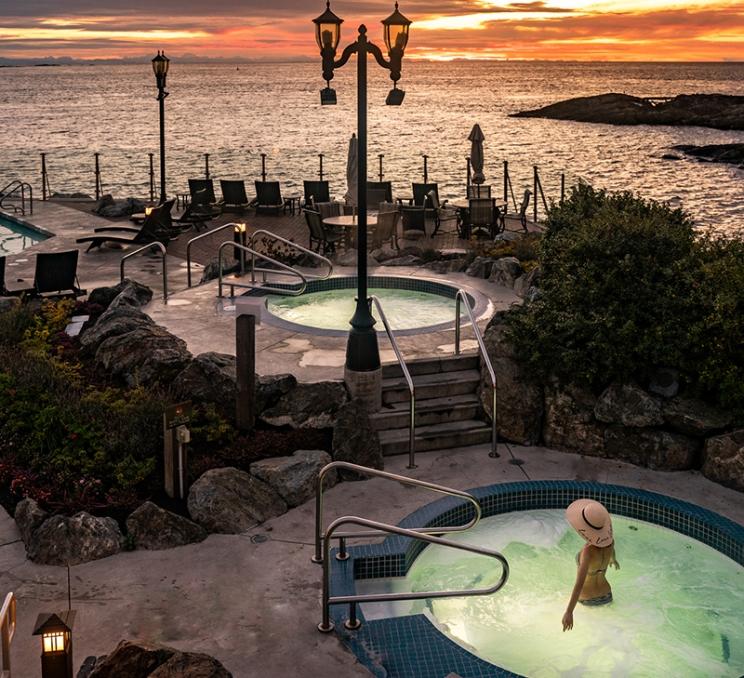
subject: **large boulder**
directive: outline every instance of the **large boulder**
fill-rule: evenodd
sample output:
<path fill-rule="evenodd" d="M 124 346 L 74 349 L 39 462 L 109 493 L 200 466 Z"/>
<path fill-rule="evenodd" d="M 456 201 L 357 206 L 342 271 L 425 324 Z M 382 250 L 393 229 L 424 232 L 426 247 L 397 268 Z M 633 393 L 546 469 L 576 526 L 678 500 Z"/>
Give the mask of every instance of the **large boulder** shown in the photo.
<path fill-rule="evenodd" d="M 228 534 L 238 534 L 246 531 L 270 518 L 280 515 L 287 511 L 287 505 L 275 490 L 267 484 L 245 472 L 231 467 L 227 467 L 206 471 L 190 488 L 187 502 L 189 513 L 194 520 L 210 532 Z"/>
<path fill-rule="evenodd" d="M 704 437 L 712 433 L 725 430 L 731 423 L 732 419 L 730 414 L 697 399 L 677 397 L 663 403 L 662 412 L 665 423 L 674 430 L 686 435 Z"/>
<path fill-rule="evenodd" d="M 184 369 L 191 359 L 191 353 L 187 350 L 185 342 L 158 325 L 142 325 L 124 334 L 108 337 L 99 346 L 95 355 L 95 362 L 110 375 L 121 379 L 129 386 L 152 384 L 156 382 L 169 383 Z"/>
<path fill-rule="evenodd" d="M 294 375 L 290 374 L 280 374 L 276 375 L 256 375 L 256 411 L 261 414 L 263 411 L 276 405 L 282 397 L 290 391 L 297 385 L 297 381 Z"/>
<path fill-rule="evenodd" d="M 135 213 L 142 212 L 145 210 L 146 206 L 144 202 L 136 198 L 129 197 L 122 200 L 109 202 L 106 204 L 102 204 L 103 198 L 95 209 L 96 213 L 103 217 L 110 218 L 114 218 L 126 216 L 130 216 Z M 111 196 L 104 196 L 104 198 L 111 198 Z"/>
<path fill-rule="evenodd" d="M 627 461 L 634 464 L 660 470 L 687 470 L 697 466 L 700 446 L 698 441 L 679 434 L 661 430 L 635 429 L 618 426 L 609 426 L 604 433 L 606 456 Z"/>
<path fill-rule="evenodd" d="M 541 270 L 538 266 L 519 276 L 514 282 L 513 288 L 516 294 L 523 299 L 532 300 L 538 296 L 539 292 L 539 287 L 541 275 Z"/>
<path fill-rule="evenodd" d="M 129 305 L 138 308 L 148 304 L 152 298 L 153 294 L 152 290 L 147 286 L 130 279 L 126 279 L 114 286 L 94 288 L 88 296 L 88 301 L 98 305 L 106 309 L 118 298 L 117 305 Z"/>
<path fill-rule="evenodd" d="M 342 408 L 339 412 L 333 429 L 332 454 L 334 461 L 343 461 L 377 469 L 384 469 L 384 462 L 379 435 L 372 423 L 367 409 L 358 401 L 351 401 Z M 341 477 L 348 480 L 359 479 L 359 475 L 349 471 L 340 471 Z"/>
<path fill-rule="evenodd" d="M 289 507 L 296 507 L 306 502 L 315 495 L 317 478 L 320 471 L 324 466 L 331 462 L 331 456 L 323 450 L 297 450 L 290 456 L 270 458 L 255 462 L 250 465 L 250 473 L 275 489 Z M 327 474 L 324 487 L 332 487 L 337 481 L 335 470 Z"/>
<path fill-rule="evenodd" d="M 469 265 L 465 271 L 468 276 L 485 279 L 489 278 L 494 262 L 493 258 L 487 257 L 477 256 Z"/>
<path fill-rule="evenodd" d="M 107 517 L 95 517 L 85 512 L 81 512 L 71 517 L 57 515 L 47 518 L 33 533 L 29 542 L 26 546 L 27 555 L 32 561 L 40 564 L 64 566 L 68 564 L 74 565 L 99 559 L 118 553 L 121 549 L 123 540 L 121 532 L 115 520 Z"/>
<path fill-rule="evenodd" d="M 466 261 L 465 257 L 458 257 L 460 258 L 433 261 L 426 263 L 426 267 L 439 274 L 443 274 L 455 272 L 463 272 L 466 267 Z"/>
<path fill-rule="evenodd" d="M 120 642 L 111 654 L 99 658 L 89 657 L 85 661 L 77 678 L 232 678 L 232 674 L 217 660 L 205 654 L 185 652 L 161 645 L 144 642 L 132 642 L 124 640 Z"/>
<path fill-rule="evenodd" d="M 702 473 L 708 478 L 722 484 L 744 492 L 744 428 L 708 439 L 704 444 Z"/>
<path fill-rule="evenodd" d="M 514 348 L 506 336 L 506 327 L 504 323 L 506 312 L 500 312 L 494 317 L 484 335 L 484 343 L 495 372 L 497 387 L 497 416 L 498 432 L 501 437 L 523 444 L 535 444 L 540 439 L 543 415 L 543 388 L 528 378 L 516 358 Z M 487 367 L 483 364 L 481 372 L 480 398 L 487 417 L 491 419 L 493 393 L 491 380 Z"/>
<path fill-rule="evenodd" d="M 348 402 L 348 395 L 344 384 L 340 382 L 327 381 L 312 383 L 301 383 L 291 390 L 283 395 L 274 406 L 267 409 L 260 416 L 261 420 L 268 424 L 275 426 L 289 426 L 296 429 L 303 428 L 321 429 L 333 426 L 340 408 Z"/>
<path fill-rule="evenodd" d="M 175 396 L 180 399 L 209 403 L 214 403 L 230 420 L 235 414 L 236 380 L 236 357 L 231 355 L 213 352 L 208 352 L 196 356 L 175 379 L 172 387 Z"/>
<path fill-rule="evenodd" d="M 521 275 L 523 271 L 522 267 L 519 261 L 516 257 L 502 257 L 493 262 L 489 277 L 489 281 L 508 288 L 514 288 L 515 282 Z"/>
<path fill-rule="evenodd" d="M 39 507 L 38 503 L 33 498 L 25 498 L 17 504 L 14 515 L 17 526 L 21 534 L 22 539 L 27 548 L 31 544 L 33 535 L 38 527 L 40 527 L 47 518 L 49 514 Z"/>
<path fill-rule="evenodd" d="M 130 306 L 122 306 L 108 309 L 102 313 L 95 325 L 84 330 L 80 338 L 81 351 L 85 354 L 93 355 L 104 340 L 110 337 L 122 335 L 144 326 L 151 326 L 155 324 L 150 317 L 137 308 Z"/>
<path fill-rule="evenodd" d="M 575 386 L 562 387 L 555 383 L 545 387 L 545 410 L 543 430 L 543 437 L 546 446 L 560 450 L 575 452 L 589 456 L 604 456 L 604 435 L 605 425 L 596 421 L 594 414 L 596 399 L 592 393 Z"/>
<path fill-rule="evenodd" d="M 207 536 L 207 532 L 199 525 L 181 516 L 166 510 L 147 500 L 126 519 L 127 532 L 133 539 L 136 547 L 151 550 L 161 550 L 203 541 Z"/>
<path fill-rule="evenodd" d="M 612 384 L 598 398 L 594 411 L 596 418 L 604 423 L 615 424 L 630 427 L 647 427 L 663 425 L 664 421 L 659 400 L 650 395 L 636 385 L 630 384 Z"/>

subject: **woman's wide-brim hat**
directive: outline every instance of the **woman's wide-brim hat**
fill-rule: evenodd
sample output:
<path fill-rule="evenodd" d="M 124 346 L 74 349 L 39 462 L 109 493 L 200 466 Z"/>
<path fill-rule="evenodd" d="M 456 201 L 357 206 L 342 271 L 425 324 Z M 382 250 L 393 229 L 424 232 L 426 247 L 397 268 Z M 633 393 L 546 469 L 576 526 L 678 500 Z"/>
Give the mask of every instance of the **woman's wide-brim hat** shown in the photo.
<path fill-rule="evenodd" d="M 599 502 L 588 499 L 579 499 L 570 504 L 566 510 L 566 518 L 571 525 L 588 543 L 598 547 L 607 547 L 613 543 L 613 535 L 611 517 L 606 508 Z"/>

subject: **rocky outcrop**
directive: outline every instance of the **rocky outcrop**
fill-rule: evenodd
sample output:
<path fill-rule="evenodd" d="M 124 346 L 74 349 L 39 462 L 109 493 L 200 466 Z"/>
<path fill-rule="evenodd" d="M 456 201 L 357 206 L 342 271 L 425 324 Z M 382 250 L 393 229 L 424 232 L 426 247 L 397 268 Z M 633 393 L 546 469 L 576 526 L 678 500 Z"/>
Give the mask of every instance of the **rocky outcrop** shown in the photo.
<path fill-rule="evenodd" d="M 34 500 L 30 498 L 25 498 L 17 504 L 14 515 L 17 526 L 21 534 L 22 539 L 27 548 L 31 544 L 34 533 L 48 517 L 48 513 L 39 507 L 38 503 Z"/>
<path fill-rule="evenodd" d="M 662 404 L 662 411 L 664 420 L 667 426 L 680 433 L 691 436 L 704 437 L 716 432 L 722 431 L 731 425 L 731 415 L 723 410 L 713 407 L 704 402 L 697 399 L 678 397 L 667 401 Z"/>
<path fill-rule="evenodd" d="M 127 305 L 139 308 L 149 303 L 152 298 L 153 294 L 152 290 L 148 287 L 130 279 L 127 279 L 114 286 L 96 288 L 92 290 L 88 297 L 89 302 L 100 306 L 106 309 L 120 296 L 121 298 L 116 305 Z"/>
<path fill-rule="evenodd" d="M 266 459 L 255 462 L 250 465 L 250 473 L 274 488 L 290 508 L 298 506 L 315 496 L 316 483 L 320 470 L 331 461 L 331 457 L 327 452 L 320 450 L 298 450 L 291 456 L 279 457 Z M 336 482 L 336 471 L 331 471 L 326 477 L 323 487 L 332 487 Z"/>
<path fill-rule="evenodd" d="M 601 422 L 629 427 L 648 427 L 662 425 L 664 422 L 659 401 L 651 396 L 642 389 L 632 384 L 612 384 L 600 396 L 594 408 L 595 417 Z"/>
<path fill-rule="evenodd" d="M 170 383 L 186 366 L 191 358 L 185 342 L 158 325 L 148 325 L 144 324 L 126 333 L 106 338 L 99 346 L 95 355 L 95 362 L 112 376 L 120 379 L 130 386 L 142 385 L 146 386 L 157 382 Z"/>
<path fill-rule="evenodd" d="M 427 263 L 426 267 L 435 272 L 441 274 L 456 272 L 463 272 L 466 268 L 466 261 L 465 257 L 461 257 L 453 259 L 439 260 Z"/>
<path fill-rule="evenodd" d="M 136 547 L 149 550 L 161 550 L 203 541 L 207 535 L 206 530 L 199 525 L 181 516 L 166 510 L 147 500 L 126 519 L 127 532 L 133 540 Z"/>
<path fill-rule="evenodd" d="M 533 444 L 539 441 L 542 427 L 543 411 L 543 389 L 528 378 L 516 359 L 513 347 L 505 335 L 506 327 L 504 323 L 506 311 L 495 314 L 484 335 L 484 342 L 495 372 L 497 384 L 497 405 L 498 431 L 500 436 L 512 441 L 525 444 Z M 485 414 L 490 420 L 492 409 L 492 386 L 489 373 L 485 365 L 481 369 L 481 380 L 480 395 Z"/>
<path fill-rule="evenodd" d="M 696 467 L 701 446 L 698 441 L 683 435 L 662 430 L 646 429 L 641 430 L 617 426 L 610 426 L 605 431 L 605 456 L 630 462 L 636 465 L 663 470 L 687 470 Z"/>
<path fill-rule="evenodd" d="M 580 453 L 589 456 L 605 456 L 604 432 L 606 427 L 595 419 L 594 410 L 596 399 L 591 392 L 574 386 L 562 387 L 556 383 L 545 388 L 545 411 L 543 429 L 543 436 L 546 446 L 556 449 Z"/>
<path fill-rule="evenodd" d="M 145 326 L 154 326 L 152 319 L 146 314 L 137 308 L 129 306 L 122 306 L 107 309 L 99 318 L 95 325 L 84 330 L 80 339 L 81 351 L 86 354 L 93 355 L 104 340 L 110 337 L 123 335 Z"/>
<path fill-rule="evenodd" d="M 356 401 L 351 401 L 339 411 L 333 431 L 332 454 L 334 461 L 344 461 L 377 469 L 384 469 L 384 463 L 381 445 L 378 433 L 373 426 L 369 414 L 363 405 Z M 357 480 L 361 477 L 350 471 L 340 471 L 341 477 L 348 480 Z M 366 480 L 366 475 L 361 478 Z"/>
<path fill-rule="evenodd" d="M 275 426 L 289 426 L 296 429 L 303 428 L 323 429 L 332 427 L 340 409 L 348 400 L 348 395 L 344 383 L 327 381 L 312 383 L 301 383 L 278 399 L 276 404 L 263 412 L 260 416 L 261 420 L 268 424 Z"/>
<path fill-rule="evenodd" d="M 283 396 L 291 391 L 297 385 L 297 381 L 294 375 L 290 374 L 281 374 L 277 375 L 256 375 L 256 411 L 260 413 L 267 409 L 275 406 Z"/>
<path fill-rule="evenodd" d="M 466 275 L 473 277 L 485 279 L 489 278 L 492 268 L 494 264 L 494 260 L 490 257 L 477 256 L 469 265 L 466 270 Z"/>
<path fill-rule="evenodd" d="M 522 298 L 531 301 L 535 299 L 539 294 L 539 287 L 541 274 L 541 270 L 538 266 L 519 276 L 514 282 L 513 288 L 516 294 Z"/>
<path fill-rule="evenodd" d="M 515 282 L 521 275 L 523 271 L 522 267 L 519 261 L 516 257 L 501 257 L 493 262 L 489 277 L 489 281 L 508 288 L 514 288 Z"/>
<path fill-rule="evenodd" d="M 207 655 L 200 653 L 183 652 L 166 646 L 142 642 L 121 641 L 110 655 L 98 658 L 89 657 L 85 661 L 77 678 L 232 678 L 232 674 L 217 660 Z"/>
<path fill-rule="evenodd" d="M 144 212 L 146 206 L 144 202 L 136 198 L 131 197 L 120 200 L 114 200 L 110 194 L 106 194 L 101 197 L 93 211 L 100 216 L 110 218 L 114 218 L 126 216 L 130 216 L 135 213 Z"/>
<path fill-rule="evenodd" d="M 95 517 L 85 512 L 81 512 L 71 517 L 57 515 L 50 517 L 34 530 L 26 549 L 29 559 L 36 563 L 50 565 L 74 565 L 99 559 L 118 553 L 121 549 L 123 538 L 117 523 L 111 518 Z"/>
<path fill-rule="evenodd" d="M 210 532 L 228 534 L 239 534 L 270 518 L 280 515 L 287 511 L 287 505 L 275 490 L 267 484 L 247 473 L 235 468 L 227 467 L 206 471 L 190 488 L 187 503 L 190 517 Z"/>
<path fill-rule="evenodd" d="M 703 460 L 702 472 L 707 478 L 738 490 L 744 492 L 744 429 L 740 429 L 711 438 L 704 443 Z"/>
<path fill-rule="evenodd" d="M 232 355 L 213 352 L 208 352 L 196 356 L 176 377 L 172 386 L 175 397 L 182 400 L 190 400 L 206 403 L 213 403 L 228 419 L 232 419 L 235 415 L 236 381 L 236 358 Z"/>
<path fill-rule="evenodd" d="M 689 145 L 677 145 L 672 148 L 680 151 L 689 156 L 694 157 L 700 160 L 709 162 L 733 164 L 744 168 L 744 144 L 740 143 L 730 143 L 732 144 L 708 145 L 701 146 Z"/>
<path fill-rule="evenodd" d="M 670 100 L 657 102 L 624 94 L 611 93 L 596 96 L 582 97 L 559 102 L 540 109 L 515 113 L 511 117 L 532 117 L 595 123 L 605 123 L 617 125 L 646 125 L 699 126 L 730 130 L 744 130 L 744 97 L 712 94 L 679 95 Z"/>

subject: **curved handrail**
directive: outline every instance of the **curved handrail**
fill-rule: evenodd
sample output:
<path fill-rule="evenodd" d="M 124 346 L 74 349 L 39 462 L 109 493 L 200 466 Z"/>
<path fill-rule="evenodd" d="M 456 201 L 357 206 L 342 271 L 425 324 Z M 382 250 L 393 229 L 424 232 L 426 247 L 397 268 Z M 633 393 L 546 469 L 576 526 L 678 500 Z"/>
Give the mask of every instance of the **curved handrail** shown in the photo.
<path fill-rule="evenodd" d="M 235 228 L 239 224 L 231 222 L 196 236 L 188 241 L 186 248 L 187 276 L 187 287 L 191 288 L 192 284 L 191 265 L 191 247 L 193 243 L 202 239 L 208 236 L 210 236 L 228 228 Z"/>
<path fill-rule="evenodd" d="M 167 303 L 168 294 L 167 275 L 167 251 L 165 246 L 159 241 L 154 241 L 127 254 L 120 260 L 120 279 L 122 283 L 126 277 L 124 273 L 126 260 L 142 252 L 156 247 L 160 250 L 162 258 L 163 284 L 163 293 L 164 303 Z"/>
<path fill-rule="evenodd" d="M 345 625 L 348 629 L 356 629 L 362 626 L 356 616 L 356 603 L 430 599 L 489 595 L 501 589 L 505 584 L 509 575 L 509 566 L 505 557 L 499 552 L 481 547 L 455 542 L 420 532 L 354 516 L 344 516 L 333 521 L 326 530 L 324 540 L 322 598 L 322 620 L 318 627 L 320 631 L 326 633 L 332 631 L 334 626 L 330 619 L 330 605 L 349 603 L 350 613 Z M 330 574 L 329 557 L 330 541 L 338 527 L 346 524 L 353 524 L 430 543 L 491 557 L 499 561 L 502 567 L 502 573 L 497 583 L 490 587 L 481 589 L 467 589 L 463 591 L 435 591 L 350 595 L 330 597 Z"/>
<path fill-rule="evenodd" d="M 408 469 L 412 469 L 416 468 L 415 461 L 415 386 L 408 368 L 404 360 L 394 335 L 390 327 L 382 307 L 380 300 L 377 296 L 371 295 L 371 299 L 377 310 L 383 323 L 386 333 L 402 370 L 408 386 L 410 395 L 410 415 L 409 438 L 409 460 Z"/>
<path fill-rule="evenodd" d="M 370 476 L 385 478 L 407 485 L 426 488 L 438 493 L 460 498 L 469 502 L 473 505 L 475 512 L 474 518 L 463 526 L 427 528 L 417 528 L 412 531 L 421 534 L 441 534 L 465 531 L 475 526 L 481 518 L 481 508 L 477 499 L 472 495 L 466 492 L 424 481 L 343 461 L 335 461 L 326 465 L 320 470 L 316 483 L 315 555 L 311 558 L 314 563 L 323 563 L 322 544 L 323 482 L 327 474 L 332 470 L 339 468 L 350 470 Z M 341 560 L 345 559 L 343 542 L 345 538 L 379 536 L 380 530 L 370 532 L 359 532 L 337 535 L 342 542 Z"/>
<path fill-rule="evenodd" d="M 221 244 L 218 251 L 219 272 L 218 283 L 218 297 L 222 299 L 223 275 L 223 265 L 222 253 L 225 247 L 232 247 L 248 253 L 255 257 L 268 261 L 282 269 L 288 271 L 301 279 L 302 283 L 300 287 L 296 289 L 286 288 L 278 288 L 255 283 L 247 284 L 233 281 L 229 283 L 231 288 L 238 287 L 249 289 L 260 289 L 264 291 L 293 296 L 299 296 L 305 292 L 307 285 L 307 279 L 302 273 L 291 267 L 285 264 L 254 250 L 250 247 L 229 241 Z"/>
<path fill-rule="evenodd" d="M 16 596 L 10 591 L 6 596 L 0 611 L 0 648 L 1 654 L 0 675 L 10 677 L 11 665 L 10 646 L 14 636 L 16 628 Z"/>
<path fill-rule="evenodd" d="M 21 202 L 20 209 L 15 205 L 10 205 L 16 214 L 20 212 L 24 217 L 26 213 L 26 190 L 28 190 L 29 209 L 29 213 L 33 215 L 33 188 L 29 183 L 18 180 L 13 180 L 0 191 L 0 208 L 4 201 L 20 190 L 21 193 L 20 198 Z"/>
<path fill-rule="evenodd" d="M 305 274 L 306 279 L 321 280 L 329 279 L 333 272 L 333 263 L 327 258 L 319 254 L 294 242 L 265 229 L 258 229 L 252 233 L 247 244 L 249 247 L 255 249 L 255 245 L 254 241 L 259 234 L 267 235 L 274 239 L 284 243 L 320 261 L 328 266 L 328 272 L 324 275 L 318 275 L 309 273 Z M 255 284 L 255 271 L 266 273 L 278 273 L 272 269 L 255 268 L 255 258 L 252 257 L 251 264 L 252 270 L 251 279 Z"/>
<path fill-rule="evenodd" d="M 456 315 L 455 338 L 455 354 L 460 356 L 460 314 L 461 302 L 465 307 L 477 341 L 482 358 L 488 370 L 492 386 L 492 428 L 491 451 L 488 455 L 495 458 L 499 457 L 498 450 L 497 411 L 497 393 L 496 395 L 497 382 L 495 372 L 491 361 L 485 346 L 483 338 L 475 318 L 466 293 L 463 289 L 458 289 L 456 296 Z"/>

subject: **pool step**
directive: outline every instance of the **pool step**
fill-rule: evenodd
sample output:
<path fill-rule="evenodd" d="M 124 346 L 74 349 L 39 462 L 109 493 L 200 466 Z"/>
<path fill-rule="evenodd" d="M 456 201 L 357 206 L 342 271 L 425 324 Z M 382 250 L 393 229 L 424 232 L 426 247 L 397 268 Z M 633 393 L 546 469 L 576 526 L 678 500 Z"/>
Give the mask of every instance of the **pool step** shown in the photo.
<path fill-rule="evenodd" d="M 417 452 L 463 447 L 487 443 L 491 437 L 491 427 L 481 419 L 483 412 L 478 393 L 480 381 L 479 356 L 469 354 L 442 358 L 413 360 L 406 363 L 414 382 L 416 394 L 415 420 L 415 448 Z M 406 454 L 409 450 L 410 394 L 407 382 L 398 363 L 383 366 L 383 406 L 381 411 L 372 415 L 372 424 L 379 434 L 384 455 Z"/>

